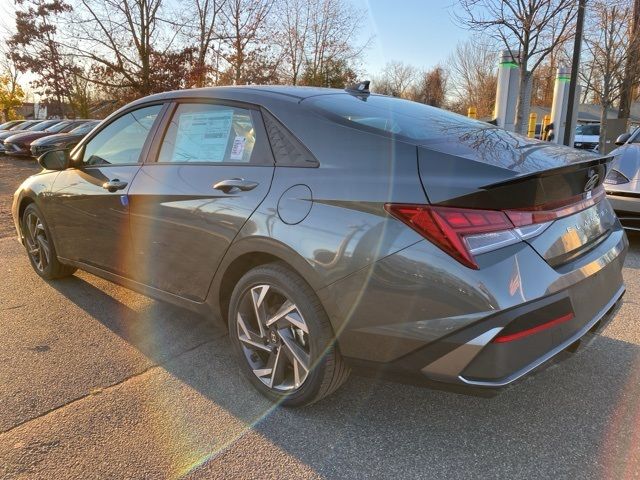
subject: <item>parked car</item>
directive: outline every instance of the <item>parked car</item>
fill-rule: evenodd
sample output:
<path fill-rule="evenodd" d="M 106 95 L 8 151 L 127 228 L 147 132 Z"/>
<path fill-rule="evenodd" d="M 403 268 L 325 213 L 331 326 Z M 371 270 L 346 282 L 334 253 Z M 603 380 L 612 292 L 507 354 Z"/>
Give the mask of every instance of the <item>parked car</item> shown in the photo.
<path fill-rule="evenodd" d="M 43 121 L 40 120 L 28 120 L 11 128 L 6 131 L 0 131 L 0 153 L 4 153 L 4 140 L 9 137 L 19 132 L 24 131 L 36 126 Z"/>
<path fill-rule="evenodd" d="M 589 150 L 596 152 L 599 150 L 600 132 L 600 124 L 586 124 L 582 125 L 578 125 L 576 128 L 574 143 L 574 148 Z"/>
<path fill-rule="evenodd" d="M 614 158 L 609 172 L 605 181 L 605 186 L 608 197 L 624 228 L 631 231 L 640 231 L 640 128 L 631 134 L 622 134 L 616 141 L 617 148 L 610 153 Z"/>
<path fill-rule="evenodd" d="M 97 120 L 88 120 L 66 133 L 61 133 L 52 135 L 34 140 L 31 144 L 30 150 L 33 157 L 38 157 L 47 151 L 55 149 L 71 149 L 88 133 L 100 122 Z"/>
<path fill-rule="evenodd" d="M 44 120 L 34 125 L 33 125 L 22 132 L 15 132 L 11 135 L 2 139 L 2 145 L 4 153 L 8 155 L 24 155 L 24 149 L 19 139 L 23 137 L 26 139 L 34 135 L 38 135 L 45 131 L 49 128 L 60 123 L 60 120 Z"/>
<path fill-rule="evenodd" d="M 7 154 L 18 156 L 27 156 L 31 155 L 31 143 L 37 139 L 60 133 L 67 133 L 86 122 L 86 120 L 63 120 L 56 123 L 44 129 L 21 132 L 9 137 L 4 140 L 4 147 Z"/>
<path fill-rule="evenodd" d="M 25 121 L 23 120 L 11 120 L 13 121 L 9 121 L 2 124 L 0 124 L 0 131 L 6 131 L 13 127 L 14 127 Z"/>
<path fill-rule="evenodd" d="M 37 274 L 48 280 L 64 277 L 81 268 L 135 290 L 197 311 L 226 324 L 243 373 L 264 396 L 287 405 L 308 404 L 332 392 L 344 382 L 352 365 L 413 374 L 438 386 L 492 388 L 508 385 L 566 349 L 576 347 L 583 336 L 607 322 L 625 291 L 621 271 L 628 247 L 626 236 L 601 187 L 609 160 L 584 151 L 529 139 L 481 122 L 418 103 L 369 93 L 367 82 L 346 90 L 270 86 L 197 89 L 164 93 L 137 100 L 108 117 L 71 151 L 52 150 L 39 157 L 44 170 L 24 182 L 15 193 L 12 211 L 17 231 Z"/>

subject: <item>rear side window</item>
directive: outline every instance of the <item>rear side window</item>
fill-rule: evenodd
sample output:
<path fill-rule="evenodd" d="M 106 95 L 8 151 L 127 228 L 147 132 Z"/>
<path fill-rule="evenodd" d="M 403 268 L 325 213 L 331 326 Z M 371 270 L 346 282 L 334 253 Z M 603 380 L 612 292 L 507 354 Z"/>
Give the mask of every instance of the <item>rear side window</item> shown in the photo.
<path fill-rule="evenodd" d="M 161 105 L 154 105 L 130 112 L 118 118 L 97 133 L 85 146 L 84 150 L 83 163 L 88 166 L 118 164 L 134 164 L 138 162 L 146 139 L 162 107 Z"/>
<path fill-rule="evenodd" d="M 171 120 L 164 137 L 158 158 L 158 163 L 256 163 L 254 156 L 254 149 L 256 145 L 256 131 L 251 110 L 223 105 L 185 103 L 178 106 Z"/>

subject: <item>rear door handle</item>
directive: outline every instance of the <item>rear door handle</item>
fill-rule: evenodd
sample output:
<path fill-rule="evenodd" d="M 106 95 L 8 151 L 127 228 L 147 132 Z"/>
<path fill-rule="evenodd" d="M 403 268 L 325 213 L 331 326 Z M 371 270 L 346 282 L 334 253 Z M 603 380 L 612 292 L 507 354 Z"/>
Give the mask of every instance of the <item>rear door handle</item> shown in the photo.
<path fill-rule="evenodd" d="M 251 181 L 246 180 L 241 178 L 234 178 L 230 179 L 223 180 L 214 184 L 212 188 L 223 191 L 225 193 L 229 193 L 236 189 L 242 191 L 248 191 L 252 190 L 257 187 L 259 183 Z"/>
<path fill-rule="evenodd" d="M 112 193 L 125 188 L 128 184 L 127 182 L 121 181 L 118 179 L 114 179 L 103 183 L 102 187 Z"/>

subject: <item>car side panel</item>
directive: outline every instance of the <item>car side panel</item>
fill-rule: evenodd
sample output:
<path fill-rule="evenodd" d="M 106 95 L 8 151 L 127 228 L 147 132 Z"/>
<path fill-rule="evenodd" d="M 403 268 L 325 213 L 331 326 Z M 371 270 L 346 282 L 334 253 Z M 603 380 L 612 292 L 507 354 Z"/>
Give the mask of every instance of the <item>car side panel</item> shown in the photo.
<path fill-rule="evenodd" d="M 316 155 L 320 164 L 318 168 L 276 167 L 270 192 L 238 235 L 215 276 L 208 298 L 212 306 L 217 306 L 220 285 L 229 265 L 238 257 L 252 251 L 271 254 L 286 261 L 301 274 L 314 289 L 319 289 L 375 262 L 422 239 L 418 234 L 388 215 L 384 209 L 384 202 L 426 203 L 427 199 L 418 179 L 416 147 L 313 118 L 298 126 L 314 130 L 319 138 L 331 138 L 332 149 L 323 149 L 322 155 Z M 305 117 L 299 117 L 298 122 L 305 122 Z"/>

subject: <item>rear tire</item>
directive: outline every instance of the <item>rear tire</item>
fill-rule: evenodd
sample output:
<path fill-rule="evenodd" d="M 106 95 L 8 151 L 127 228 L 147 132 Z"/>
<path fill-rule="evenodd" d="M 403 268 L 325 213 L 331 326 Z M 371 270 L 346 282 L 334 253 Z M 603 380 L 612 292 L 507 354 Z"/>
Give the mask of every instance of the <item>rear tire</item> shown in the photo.
<path fill-rule="evenodd" d="M 25 240 L 25 245 L 31 265 L 37 274 L 46 280 L 52 280 L 67 277 L 73 274 L 77 269 L 74 267 L 62 264 L 58 260 L 53 241 L 50 231 L 39 208 L 33 202 L 26 207 L 21 220 L 22 233 Z"/>
<path fill-rule="evenodd" d="M 311 404 L 332 393 L 344 383 L 350 371 L 341 356 L 335 341 L 330 322 L 318 298 L 308 284 L 296 273 L 282 263 L 270 263 L 253 269 L 244 275 L 236 285 L 231 296 L 228 320 L 230 336 L 243 373 L 261 394 L 273 401 L 288 406 L 299 406 Z"/>

